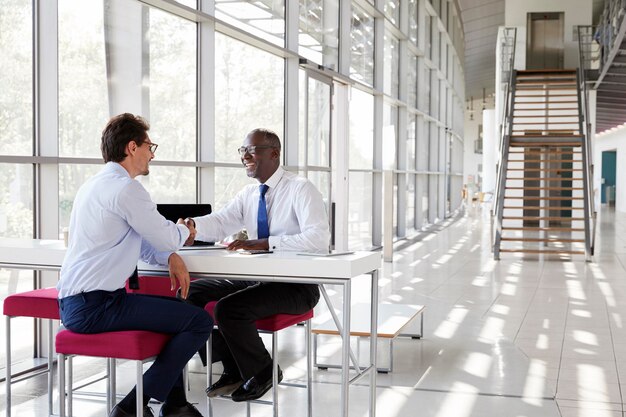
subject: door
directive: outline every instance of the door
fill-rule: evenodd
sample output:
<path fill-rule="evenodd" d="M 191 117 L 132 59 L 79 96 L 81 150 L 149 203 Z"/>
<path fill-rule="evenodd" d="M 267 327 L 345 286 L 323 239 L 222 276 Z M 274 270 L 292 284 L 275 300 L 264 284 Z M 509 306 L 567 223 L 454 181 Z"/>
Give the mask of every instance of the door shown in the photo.
<path fill-rule="evenodd" d="M 300 69 L 300 117 L 299 166 L 303 168 L 302 174 L 308 178 L 322 194 L 329 217 L 331 230 L 331 247 L 334 242 L 334 230 L 333 207 L 331 203 L 331 137 L 333 80 L 308 69 Z"/>
<path fill-rule="evenodd" d="M 528 13 L 527 30 L 527 42 L 526 65 L 527 69 L 563 69 L 564 43 L 564 12 L 554 12 L 552 13 Z"/>
<path fill-rule="evenodd" d="M 601 203 L 610 206 L 614 206 L 616 193 L 615 194 L 616 176 L 616 151 L 604 151 L 602 154 L 602 173 L 601 196 Z"/>

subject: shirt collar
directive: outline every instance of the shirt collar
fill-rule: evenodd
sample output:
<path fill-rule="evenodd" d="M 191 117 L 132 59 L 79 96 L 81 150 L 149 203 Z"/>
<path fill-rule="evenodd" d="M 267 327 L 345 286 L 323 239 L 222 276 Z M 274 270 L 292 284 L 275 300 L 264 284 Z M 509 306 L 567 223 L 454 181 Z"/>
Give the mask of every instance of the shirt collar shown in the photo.
<path fill-rule="evenodd" d="M 130 179 L 130 175 L 126 169 L 118 163 L 110 161 L 106 163 L 105 168 L 106 170 L 117 173 L 117 174 L 129 177 Z"/>
<path fill-rule="evenodd" d="M 283 168 L 280 165 L 275 172 L 272 175 L 264 184 L 265 184 L 271 189 L 275 188 L 278 184 L 282 178 L 285 172 Z"/>

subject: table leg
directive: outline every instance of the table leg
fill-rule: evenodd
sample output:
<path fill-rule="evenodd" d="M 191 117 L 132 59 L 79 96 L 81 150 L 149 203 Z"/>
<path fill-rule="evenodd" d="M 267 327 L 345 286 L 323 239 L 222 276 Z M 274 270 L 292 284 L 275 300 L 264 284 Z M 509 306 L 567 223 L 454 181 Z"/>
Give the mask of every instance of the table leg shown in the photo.
<path fill-rule="evenodd" d="M 370 361 L 371 365 L 370 374 L 370 417 L 374 417 L 376 413 L 376 389 L 377 367 L 377 332 L 378 310 L 378 269 L 371 272 L 372 279 L 371 288 L 371 326 L 370 349 Z"/>
<path fill-rule="evenodd" d="M 342 346 L 342 356 L 341 395 L 341 404 L 342 408 L 341 415 L 343 417 L 349 417 L 349 383 L 350 361 L 349 357 L 350 353 L 350 326 L 351 304 L 351 282 L 347 281 L 343 286 L 343 325 L 341 330 Z M 358 362 L 356 366 L 358 370 Z"/>

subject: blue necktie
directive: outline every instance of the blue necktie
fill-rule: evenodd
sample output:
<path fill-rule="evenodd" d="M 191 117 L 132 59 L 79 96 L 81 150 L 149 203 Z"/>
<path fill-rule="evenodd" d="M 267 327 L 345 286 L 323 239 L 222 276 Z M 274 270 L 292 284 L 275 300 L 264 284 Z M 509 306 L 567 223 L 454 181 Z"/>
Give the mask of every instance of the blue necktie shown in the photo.
<path fill-rule="evenodd" d="M 260 194 L 258 210 L 257 221 L 257 235 L 259 239 L 269 238 L 269 229 L 266 204 L 265 195 L 269 187 L 265 184 L 261 184 L 259 187 Z"/>

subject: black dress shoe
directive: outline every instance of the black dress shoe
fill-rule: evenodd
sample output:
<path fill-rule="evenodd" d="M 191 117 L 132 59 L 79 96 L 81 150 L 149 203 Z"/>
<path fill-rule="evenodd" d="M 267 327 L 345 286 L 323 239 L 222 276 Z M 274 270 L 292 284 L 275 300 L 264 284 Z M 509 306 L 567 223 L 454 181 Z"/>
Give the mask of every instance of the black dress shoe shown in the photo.
<path fill-rule="evenodd" d="M 243 381 L 239 375 L 235 375 L 227 373 L 223 373 L 217 382 L 216 382 L 206 389 L 207 396 L 211 398 L 224 395 L 229 395 L 243 384 Z"/>
<path fill-rule="evenodd" d="M 166 402 L 162 406 L 158 417 L 202 417 L 202 414 L 198 411 L 196 407 L 189 403 L 181 407 L 170 405 Z"/>
<path fill-rule="evenodd" d="M 263 371 L 259 374 L 249 379 L 232 394 L 232 401 L 239 402 L 248 401 L 257 399 L 263 396 L 272 386 L 271 364 L 270 367 L 269 378 L 266 376 L 268 372 Z M 283 380 L 283 375 L 279 366 L 278 368 L 278 381 L 279 383 Z"/>
<path fill-rule="evenodd" d="M 124 410 L 118 405 L 116 405 L 111 411 L 111 412 L 108 417 L 134 417 L 137 415 L 134 413 L 129 413 Z M 144 406 L 143 413 L 144 417 L 154 417 L 154 415 L 151 408 L 147 406 Z"/>

